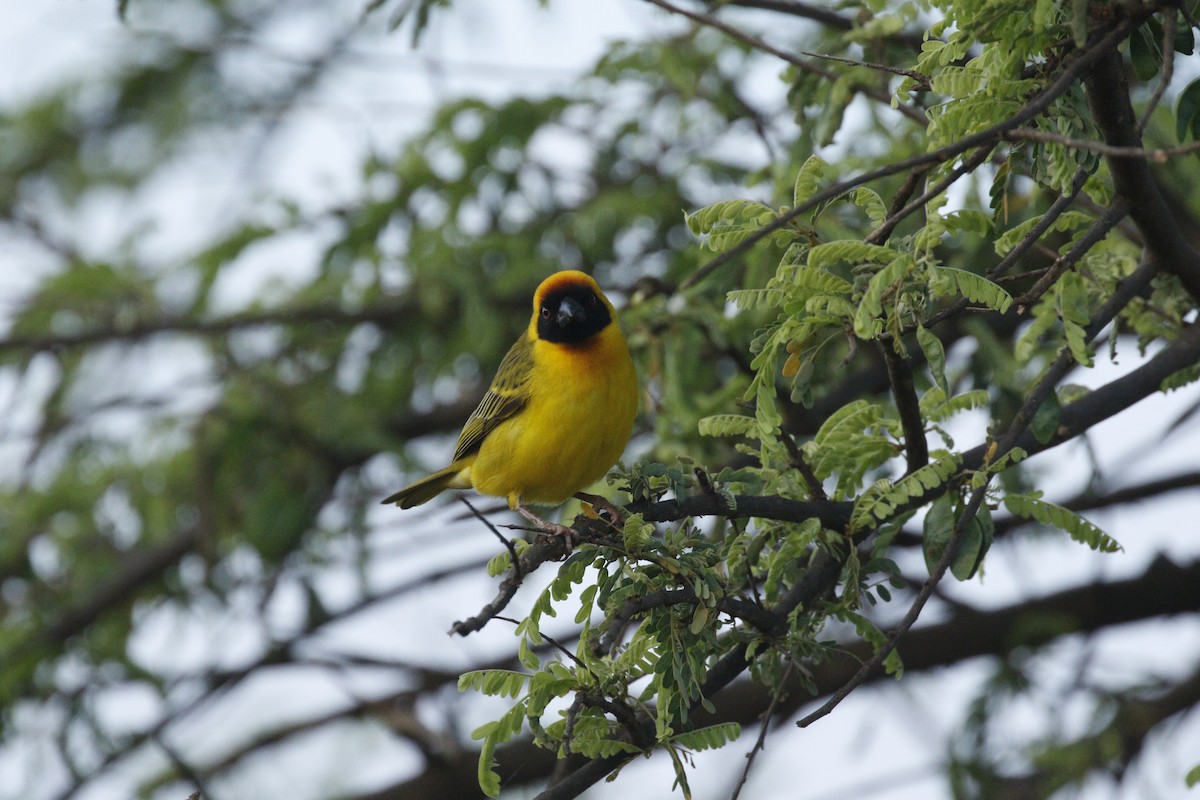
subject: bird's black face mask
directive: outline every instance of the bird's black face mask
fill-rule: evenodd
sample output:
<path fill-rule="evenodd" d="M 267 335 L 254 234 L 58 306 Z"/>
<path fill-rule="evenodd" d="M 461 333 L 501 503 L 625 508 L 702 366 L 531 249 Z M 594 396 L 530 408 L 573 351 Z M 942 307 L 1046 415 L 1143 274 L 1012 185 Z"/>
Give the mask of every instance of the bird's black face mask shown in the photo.
<path fill-rule="evenodd" d="M 611 323 L 611 316 L 605 303 L 587 286 L 572 286 L 555 290 L 544 297 L 540 306 L 537 328 L 538 338 L 544 341 L 572 345 L 584 343 Z"/>

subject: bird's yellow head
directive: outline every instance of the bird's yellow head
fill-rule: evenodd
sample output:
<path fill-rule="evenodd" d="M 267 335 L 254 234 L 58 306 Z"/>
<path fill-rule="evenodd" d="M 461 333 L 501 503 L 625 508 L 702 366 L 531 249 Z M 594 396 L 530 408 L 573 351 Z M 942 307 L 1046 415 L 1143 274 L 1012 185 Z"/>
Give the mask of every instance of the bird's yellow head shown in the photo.
<path fill-rule="evenodd" d="M 579 345 L 586 343 L 613 323 L 615 313 L 613 307 L 592 278 L 583 272 L 569 270 L 556 273 L 545 279 L 536 290 L 533 301 L 533 312 L 529 332 L 531 338 L 548 342 L 567 345 Z"/>

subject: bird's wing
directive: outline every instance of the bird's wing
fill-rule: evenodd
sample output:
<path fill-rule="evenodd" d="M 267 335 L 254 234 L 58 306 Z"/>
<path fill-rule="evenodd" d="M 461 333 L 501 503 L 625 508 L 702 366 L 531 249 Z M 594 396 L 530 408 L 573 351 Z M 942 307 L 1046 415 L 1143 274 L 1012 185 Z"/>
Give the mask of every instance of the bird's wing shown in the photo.
<path fill-rule="evenodd" d="M 523 334 L 513 345 L 501 363 L 488 391 L 464 426 L 459 438 L 453 460 L 457 461 L 477 451 L 486 437 L 499 423 L 520 411 L 528 401 L 527 386 L 533 369 L 533 343 L 528 334 Z"/>

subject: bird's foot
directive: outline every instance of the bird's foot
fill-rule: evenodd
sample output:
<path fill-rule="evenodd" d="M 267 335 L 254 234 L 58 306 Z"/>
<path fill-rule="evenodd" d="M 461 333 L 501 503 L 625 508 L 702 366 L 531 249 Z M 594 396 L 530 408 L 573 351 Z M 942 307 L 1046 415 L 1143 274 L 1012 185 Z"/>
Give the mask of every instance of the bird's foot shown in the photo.
<path fill-rule="evenodd" d="M 578 543 L 578 534 L 574 529 L 561 524 L 548 521 L 539 516 L 527 507 L 523 505 L 517 505 L 515 509 L 519 514 L 541 531 L 549 535 L 561 537 L 568 553 L 572 551 L 574 545 Z"/>
<path fill-rule="evenodd" d="M 578 492 L 573 495 L 577 499 L 588 504 L 598 511 L 603 511 L 607 513 L 609 517 L 609 523 L 618 528 L 624 527 L 625 517 L 624 510 L 614 504 L 602 496 L 582 492 Z"/>

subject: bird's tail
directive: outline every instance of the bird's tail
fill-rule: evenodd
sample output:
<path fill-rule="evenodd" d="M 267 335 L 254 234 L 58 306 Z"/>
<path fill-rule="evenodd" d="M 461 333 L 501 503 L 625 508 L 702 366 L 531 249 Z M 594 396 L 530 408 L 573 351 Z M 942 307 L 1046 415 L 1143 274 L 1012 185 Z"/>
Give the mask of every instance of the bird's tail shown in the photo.
<path fill-rule="evenodd" d="M 454 463 L 412 483 L 383 500 L 382 504 L 395 504 L 404 510 L 427 502 L 443 491 L 449 489 L 462 489 L 471 487 L 468 479 L 462 476 L 465 465 L 461 463 Z"/>

